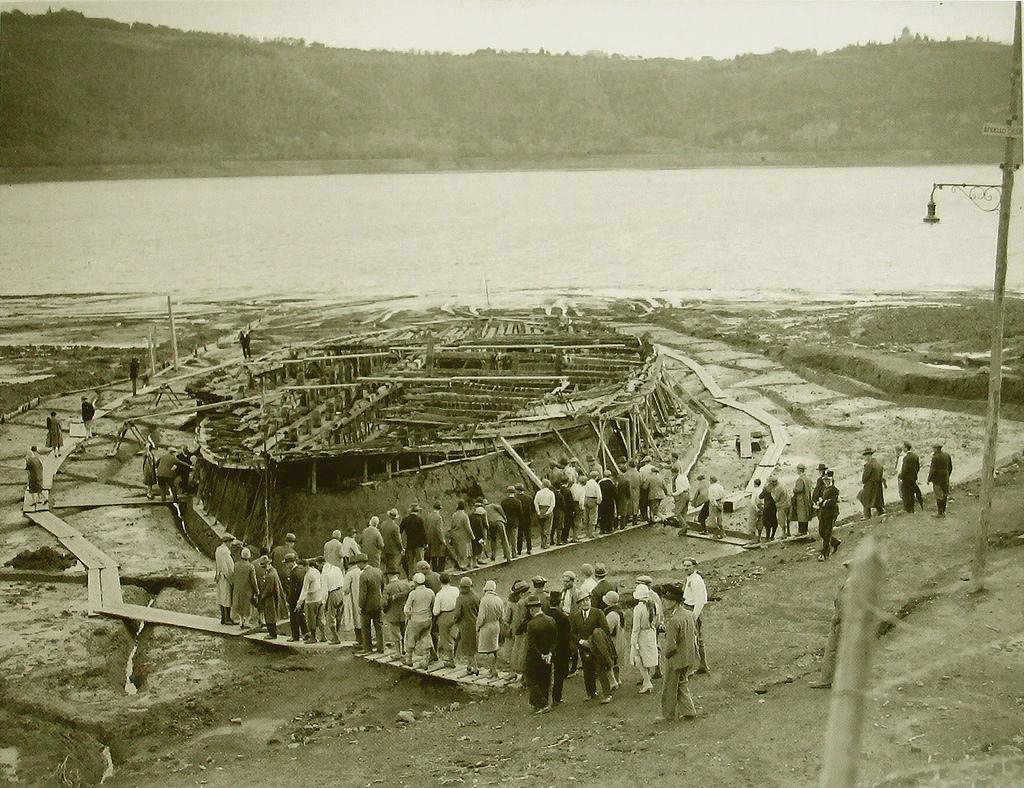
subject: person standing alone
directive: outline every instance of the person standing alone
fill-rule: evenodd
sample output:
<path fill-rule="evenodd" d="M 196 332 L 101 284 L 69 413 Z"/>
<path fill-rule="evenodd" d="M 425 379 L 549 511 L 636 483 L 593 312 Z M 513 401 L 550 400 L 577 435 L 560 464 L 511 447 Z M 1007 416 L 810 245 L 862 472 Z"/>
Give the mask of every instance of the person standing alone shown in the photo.
<path fill-rule="evenodd" d="M 932 486 L 936 501 L 937 511 L 934 516 L 941 518 L 945 516 L 949 492 L 950 479 L 953 467 L 950 455 L 943 451 L 942 444 L 937 443 L 933 445 L 933 453 L 929 470 L 928 481 Z"/>
<path fill-rule="evenodd" d="M 913 451 L 910 442 L 904 442 L 902 452 L 897 463 L 898 467 L 897 474 L 900 495 L 905 511 L 911 514 L 914 510 L 916 494 L 919 489 L 917 482 L 920 469 L 920 461 L 918 455 Z"/>

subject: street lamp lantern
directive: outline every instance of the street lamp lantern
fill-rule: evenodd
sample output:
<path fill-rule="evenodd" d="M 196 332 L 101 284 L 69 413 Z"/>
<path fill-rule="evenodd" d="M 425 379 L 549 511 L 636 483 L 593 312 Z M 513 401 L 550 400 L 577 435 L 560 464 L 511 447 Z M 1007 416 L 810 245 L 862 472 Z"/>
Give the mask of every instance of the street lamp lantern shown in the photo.
<path fill-rule="evenodd" d="M 948 189 L 966 196 L 978 209 L 987 212 L 995 212 L 1000 210 L 1002 188 L 1001 184 L 938 183 L 933 183 L 927 207 L 927 215 L 923 218 L 923 222 L 929 225 L 937 224 L 940 220 L 936 214 L 935 192 L 944 189 Z"/>
<path fill-rule="evenodd" d="M 939 223 L 940 219 L 936 215 L 936 204 L 934 199 L 930 199 L 927 205 L 927 215 L 923 218 L 923 222 L 929 225 L 933 225 Z"/>

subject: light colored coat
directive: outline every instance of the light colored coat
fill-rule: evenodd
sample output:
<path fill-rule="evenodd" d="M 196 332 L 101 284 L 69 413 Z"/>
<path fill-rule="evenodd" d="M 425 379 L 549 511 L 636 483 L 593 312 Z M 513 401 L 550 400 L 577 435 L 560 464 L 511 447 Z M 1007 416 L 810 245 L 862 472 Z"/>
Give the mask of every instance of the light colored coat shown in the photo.
<path fill-rule="evenodd" d="M 226 543 L 222 543 L 215 549 L 215 562 L 216 566 L 215 579 L 218 605 L 224 607 L 232 607 L 232 581 L 235 565 L 229 548 Z"/>
<path fill-rule="evenodd" d="M 815 515 L 811 505 L 811 497 L 812 487 L 809 479 L 805 476 L 801 474 L 797 478 L 794 484 L 791 505 L 791 509 L 790 520 L 797 522 L 807 522 Z"/>
<path fill-rule="evenodd" d="M 631 661 L 634 665 L 651 669 L 657 667 L 659 660 L 656 629 L 648 608 L 644 601 L 639 601 L 634 609 L 631 636 Z"/>

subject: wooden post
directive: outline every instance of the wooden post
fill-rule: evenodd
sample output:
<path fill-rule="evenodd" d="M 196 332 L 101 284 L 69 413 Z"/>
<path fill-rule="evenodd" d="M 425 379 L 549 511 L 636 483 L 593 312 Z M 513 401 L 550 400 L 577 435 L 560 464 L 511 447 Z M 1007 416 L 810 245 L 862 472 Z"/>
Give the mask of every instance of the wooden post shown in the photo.
<path fill-rule="evenodd" d="M 310 476 L 310 491 L 313 495 L 317 494 L 317 464 L 316 460 L 311 461 Z"/>
<path fill-rule="evenodd" d="M 151 325 L 148 340 L 149 347 L 150 367 L 150 375 L 151 381 L 155 377 L 156 373 L 155 346 L 155 325 Z"/>
<path fill-rule="evenodd" d="M 167 294 L 167 304 L 171 338 L 171 342 L 173 358 L 173 365 L 176 370 L 179 368 L 179 362 L 176 332 L 171 296 Z"/>
<path fill-rule="evenodd" d="M 1007 135 L 1005 142 L 997 244 L 995 278 L 994 283 L 988 406 L 986 418 L 986 437 L 981 479 L 980 514 L 975 553 L 972 564 L 972 592 L 982 591 L 985 583 L 988 539 L 994 491 L 1002 375 L 1002 356 L 1004 332 L 1004 303 L 1009 225 L 1012 206 L 1012 196 L 1018 139 Z M 1021 120 L 1021 4 L 1019 0 L 1015 5 L 1015 22 L 1008 126 L 1020 128 Z"/>
<path fill-rule="evenodd" d="M 868 697 L 871 653 L 876 639 L 875 617 L 883 578 L 883 568 L 879 548 L 873 536 L 868 536 L 858 547 L 853 557 L 850 576 L 842 597 L 842 625 L 836 674 L 833 682 L 829 723 L 825 744 L 824 761 L 820 784 L 824 788 L 849 788 L 857 783 L 857 769 L 861 746 L 861 737 Z"/>

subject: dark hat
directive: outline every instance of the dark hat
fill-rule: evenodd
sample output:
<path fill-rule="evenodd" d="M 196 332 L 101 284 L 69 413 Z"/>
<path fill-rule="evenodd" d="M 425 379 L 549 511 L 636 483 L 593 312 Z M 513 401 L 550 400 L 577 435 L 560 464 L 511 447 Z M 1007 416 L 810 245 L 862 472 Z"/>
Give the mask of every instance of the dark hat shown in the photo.
<path fill-rule="evenodd" d="M 605 564 L 599 561 L 595 566 L 594 572 L 595 576 L 600 578 L 606 576 L 607 570 Z"/>
<path fill-rule="evenodd" d="M 817 467 L 817 470 L 822 471 L 826 471 L 828 470 L 827 466 L 823 463 L 819 463 Z"/>
<path fill-rule="evenodd" d="M 292 552 L 289 552 L 285 554 L 283 561 L 286 563 L 291 562 L 296 562 L 297 558 L 296 554 Z"/>
<path fill-rule="evenodd" d="M 543 589 L 547 583 L 547 579 L 544 577 L 539 575 L 532 578 L 532 584 L 535 589 Z"/>
<path fill-rule="evenodd" d="M 675 583 L 668 584 L 657 586 L 657 593 L 663 598 L 672 600 L 678 603 L 683 601 L 683 587 Z"/>
<path fill-rule="evenodd" d="M 515 593 L 519 593 L 527 591 L 529 589 L 529 585 L 525 581 L 521 580 L 516 580 L 511 587 L 511 591 Z"/>
<path fill-rule="evenodd" d="M 831 470 L 826 470 L 824 474 L 826 478 L 834 478 L 834 472 Z"/>
<path fill-rule="evenodd" d="M 936 449 L 942 449 L 943 445 L 944 444 L 938 443 L 934 443 L 933 442 L 932 447 Z"/>
<path fill-rule="evenodd" d="M 544 605 L 544 601 L 541 596 L 534 594 L 530 594 L 525 600 L 525 606 L 529 608 L 530 607 L 540 607 Z"/>
<path fill-rule="evenodd" d="M 862 450 L 861 454 L 864 455 L 870 455 L 874 454 L 874 449 L 872 448 L 866 448 Z"/>
<path fill-rule="evenodd" d="M 525 485 L 521 483 L 516 485 L 516 491 L 519 492 L 525 492 Z"/>

